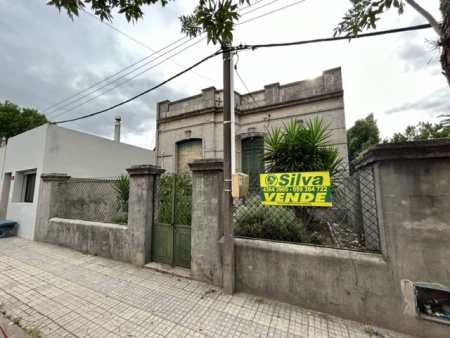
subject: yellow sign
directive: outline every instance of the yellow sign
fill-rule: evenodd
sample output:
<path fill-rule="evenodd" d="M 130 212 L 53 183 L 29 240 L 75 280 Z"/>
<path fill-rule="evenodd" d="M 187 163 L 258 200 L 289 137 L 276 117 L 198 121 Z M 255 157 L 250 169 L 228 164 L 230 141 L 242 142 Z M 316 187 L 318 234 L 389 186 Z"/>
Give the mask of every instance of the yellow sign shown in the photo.
<path fill-rule="evenodd" d="M 332 207 L 330 185 L 330 176 L 328 171 L 318 171 L 316 172 L 280 173 L 260 174 L 260 193 L 261 203 L 267 205 L 309 206 Z"/>

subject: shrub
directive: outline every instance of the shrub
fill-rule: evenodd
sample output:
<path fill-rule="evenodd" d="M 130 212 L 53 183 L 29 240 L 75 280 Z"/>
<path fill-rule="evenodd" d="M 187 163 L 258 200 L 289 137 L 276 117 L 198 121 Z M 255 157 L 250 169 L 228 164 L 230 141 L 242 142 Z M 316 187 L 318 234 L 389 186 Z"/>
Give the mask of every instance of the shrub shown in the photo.
<path fill-rule="evenodd" d="M 121 174 L 118 179 L 119 180 L 114 181 L 114 185 L 113 187 L 116 194 L 116 201 L 117 205 L 116 209 L 117 213 L 113 216 L 112 221 L 114 223 L 127 223 L 128 219 L 128 208 L 130 185 L 130 181 L 129 176 L 125 174 Z"/>
<path fill-rule="evenodd" d="M 259 204 L 259 196 L 255 196 L 248 200 L 245 207 L 243 207 L 237 212 L 235 220 L 235 235 L 239 236 L 293 242 L 305 243 L 309 242 L 309 237 L 305 228 L 301 222 L 296 216 L 293 210 L 290 208 L 279 206 L 267 206 Z"/>

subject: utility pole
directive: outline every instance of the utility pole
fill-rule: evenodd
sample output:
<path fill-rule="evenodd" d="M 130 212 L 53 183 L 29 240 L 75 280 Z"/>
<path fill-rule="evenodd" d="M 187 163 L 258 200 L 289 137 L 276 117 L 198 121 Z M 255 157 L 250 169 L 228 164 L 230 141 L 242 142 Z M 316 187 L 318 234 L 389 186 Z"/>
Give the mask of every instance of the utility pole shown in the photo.
<path fill-rule="evenodd" d="M 234 274 L 235 270 L 234 253 L 233 211 L 233 202 L 231 192 L 232 162 L 232 140 L 234 116 L 232 119 L 232 110 L 234 109 L 232 95 L 234 96 L 234 91 L 232 91 L 232 83 L 233 65 L 231 44 L 221 44 L 224 51 L 223 56 L 223 122 L 224 176 L 223 207 L 223 220 L 224 232 L 223 255 L 223 292 L 228 295 L 232 295 L 234 291 Z"/>

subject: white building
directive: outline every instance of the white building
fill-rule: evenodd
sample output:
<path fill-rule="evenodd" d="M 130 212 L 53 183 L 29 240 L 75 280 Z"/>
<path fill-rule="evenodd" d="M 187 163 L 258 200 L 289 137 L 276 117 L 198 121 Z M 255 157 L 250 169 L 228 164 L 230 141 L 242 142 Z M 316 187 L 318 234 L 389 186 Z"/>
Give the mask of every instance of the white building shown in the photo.
<path fill-rule="evenodd" d="M 8 145 L 0 148 L 0 218 L 6 218 L 18 222 L 18 236 L 33 240 L 35 228 L 36 212 L 39 197 L 40 177 L 41 173 L 64 173 L 73 177 L 87 178 L 115 176 L 126 172 L 126 168 L 138 164 L 155 164 L 155 155 L 153 151 L 133 146 L 56 126 L 51 124 L 47 124 L 8 139 Z"/>

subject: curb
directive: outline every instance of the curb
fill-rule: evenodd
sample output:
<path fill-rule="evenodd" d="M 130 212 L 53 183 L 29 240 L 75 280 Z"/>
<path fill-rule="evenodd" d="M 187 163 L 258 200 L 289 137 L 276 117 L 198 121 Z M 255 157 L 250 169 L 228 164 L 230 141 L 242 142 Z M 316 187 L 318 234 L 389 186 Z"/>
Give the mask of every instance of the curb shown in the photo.
<path fill-rule="evenodd" d="M 30 336 L 29 335 L 25 333 L 25 331 L 16 325 L 11 321 L 9 319 L 5 318 L 3 314 L 0 314 L 0 338 L 30 338 Z"/>

